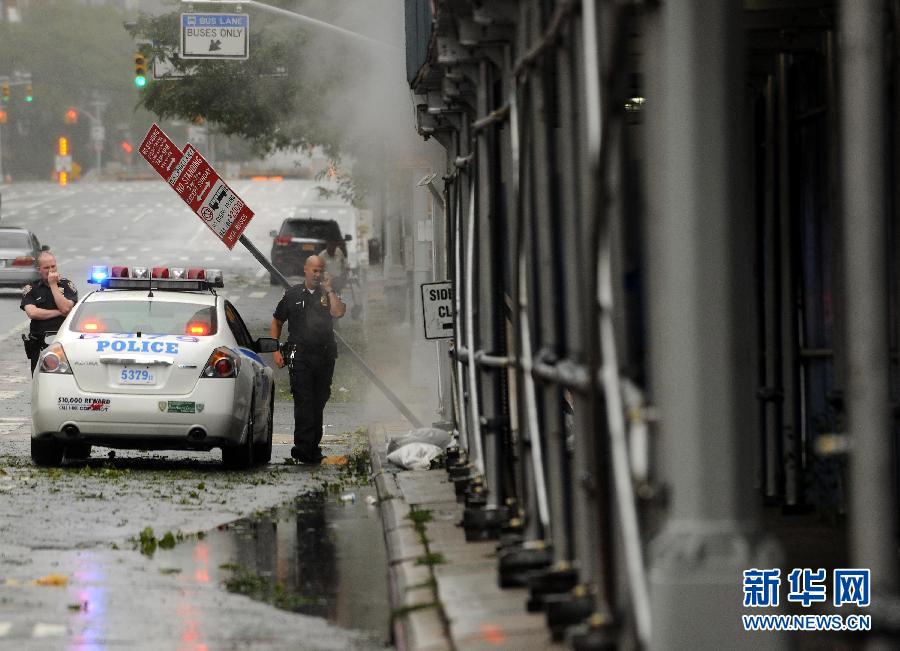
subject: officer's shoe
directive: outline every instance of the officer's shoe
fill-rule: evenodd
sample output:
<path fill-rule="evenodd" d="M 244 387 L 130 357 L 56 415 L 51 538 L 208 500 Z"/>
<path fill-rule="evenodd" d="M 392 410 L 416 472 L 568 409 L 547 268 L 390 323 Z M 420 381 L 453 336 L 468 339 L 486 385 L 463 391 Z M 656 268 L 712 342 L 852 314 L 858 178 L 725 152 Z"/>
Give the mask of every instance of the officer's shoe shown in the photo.
<path fill-rule="evenodd" d="M 317 450 L 313 455 L 309 455 L 303 454 L 295 445 L 291 449 L 291 454 L 292 458 L 296 459 L 302 463 L 315 465 L 320 464 L 325 457 L 321 452 L 321 450 Z"/>

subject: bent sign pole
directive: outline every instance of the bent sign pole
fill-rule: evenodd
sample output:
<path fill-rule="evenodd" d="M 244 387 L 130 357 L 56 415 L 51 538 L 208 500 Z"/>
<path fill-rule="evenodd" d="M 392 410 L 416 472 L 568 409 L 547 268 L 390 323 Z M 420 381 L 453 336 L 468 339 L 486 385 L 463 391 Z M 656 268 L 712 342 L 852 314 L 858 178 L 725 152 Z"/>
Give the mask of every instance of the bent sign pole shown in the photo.
<path fill-rule="evenodd" d="M 220 177 L 199 153 L 188 143 L 182 151 L 155 123 L 148 132 L 138 150 L 145 159 L 173 188 L 214 234 L 230 249 L 239 241 L 286 289 L 292 287 L 288 280 L 242 232 L 255 214 Z M 415 428 L 422 428 L 422 423 L 369 367 L 360 356 L 336 331 L 337 340 L 363 372 Z"/>

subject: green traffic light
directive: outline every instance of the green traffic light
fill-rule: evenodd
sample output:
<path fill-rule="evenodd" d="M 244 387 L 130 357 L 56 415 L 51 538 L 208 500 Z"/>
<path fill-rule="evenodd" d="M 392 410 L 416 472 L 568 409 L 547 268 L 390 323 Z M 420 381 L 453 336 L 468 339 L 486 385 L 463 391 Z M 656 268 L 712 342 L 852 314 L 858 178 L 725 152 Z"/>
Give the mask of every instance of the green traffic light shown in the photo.
<path fill-rule="evenodd" d="M 136 75 L 134 79 L 135 86 L 139 88 L 146 86 L 147 80 L 145 76 L 141 75 Z"/>
<path fill-rule="evenodd" d="M 33 100 L 33 96 L 31 95 L 26 95 L 24 99 L 25 102 L 27 103 L 31 103 Z"/>

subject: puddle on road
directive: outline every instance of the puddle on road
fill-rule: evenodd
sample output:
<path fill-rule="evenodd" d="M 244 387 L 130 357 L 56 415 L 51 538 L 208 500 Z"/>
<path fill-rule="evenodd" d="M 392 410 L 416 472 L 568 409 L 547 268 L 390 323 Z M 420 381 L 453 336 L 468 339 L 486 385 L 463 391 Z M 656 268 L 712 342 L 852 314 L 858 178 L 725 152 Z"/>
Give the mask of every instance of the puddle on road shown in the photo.
<path fill-rule="evenodd" d="M 377 507 L 366 503 L 366 496 L 376 494 L 373 487 L 359 486 L 352 489 L 356 501 L 342 501 L 340 496 L 321 492 L 302 495 L 293 502 L 263 513 L 236 521 L 206 534 L 202 540 L 185 541 L 169 552 L 168 562 L 186 569 L 192 565 L 195 578 L 224 585 L 228 589 L 283 609 L 323 618 L 340 627 L 365 632 L 382 641 L 389 638 L 390 608 L 388 603 L 387 564 L 380 516 Z"/>

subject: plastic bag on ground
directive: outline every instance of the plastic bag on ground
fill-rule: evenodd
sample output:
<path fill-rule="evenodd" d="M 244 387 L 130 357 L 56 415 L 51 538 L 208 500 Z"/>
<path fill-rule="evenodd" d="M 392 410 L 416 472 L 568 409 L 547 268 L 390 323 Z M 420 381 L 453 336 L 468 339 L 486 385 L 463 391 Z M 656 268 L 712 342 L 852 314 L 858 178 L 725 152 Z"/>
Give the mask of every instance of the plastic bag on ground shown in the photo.
<path fill-rule="evenodd" d="M 406 444 L 413 443 L 427 443 L 437 446 L 443 450 L 447 447 L 451 439 L 450 432 L 438 428 L 426 427 L 411 430 L 404 436 L 392 439 L 388 442 L 387 452 L 390 453 Z"/>
<path fill-rule="evenodd" d="M 422 469 L 429 469 L 432 460 L 439 456 L 442 452 L 442 448 L 436 445 L 430 443 L 420 442 L 410 442 L 399 447 L 387 455 L 388 461 L 400 467 L 411 470 Z"/>

